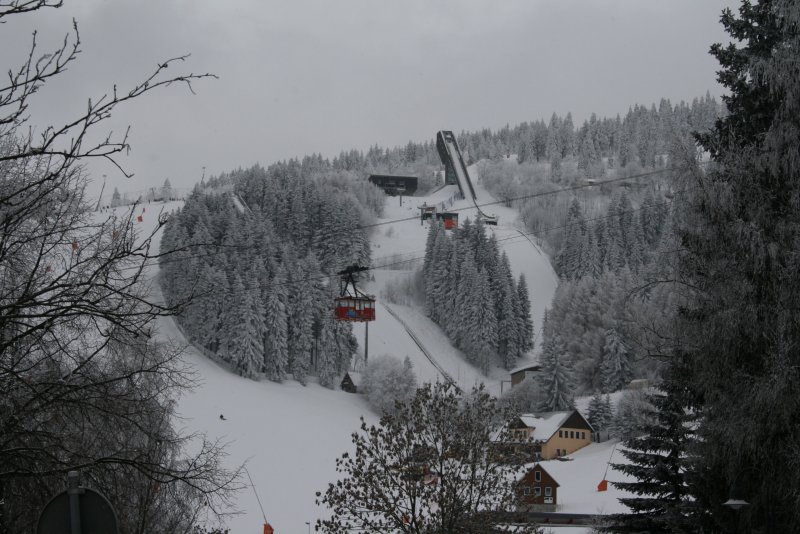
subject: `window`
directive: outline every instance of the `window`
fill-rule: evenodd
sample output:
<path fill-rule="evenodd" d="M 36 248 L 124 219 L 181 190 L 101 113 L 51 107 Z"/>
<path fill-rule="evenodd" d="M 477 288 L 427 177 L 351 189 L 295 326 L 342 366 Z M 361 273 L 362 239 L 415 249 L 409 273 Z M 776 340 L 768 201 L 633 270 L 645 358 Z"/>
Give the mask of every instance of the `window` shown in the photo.
<path fill-rule="evenodd" d="M 574 431 L 569 431 L 569 437 L 572 439 L 574 439 Z"/>
<path fill-rule="evenodd" d="M 585 431 L 582 431 L 581 434 L 581 439 L 586 439 L 586 435 Z"/>
<path fill-rule="evenodd" d="M 540 482 L 541 480 L 541 472 L 539 471 L 535 471 L 534 474 L 534 479 L 536 482 Z"/>
<path fill-rule="evenodd" d="M 559 430 L 559 436 L 560 438 L 563 437 L 563 431 L 561 430 Z"/>
<path fill-rule="evenodd" d="M 534 489 L 534 495 L 538 497 L 539 496 L 541 496 L 541 487 L 539 486 L 535 486 Z"/>
<path fill-rule="evenodd" d="M 556 449 L 556 456 L 561 456 L 562 452 L 561 454 L 561 449 Z"/>
<path fill-rule="evenodd" d="M 525 486 L 523 490 L 523 494 L 526 495 L 530 495 L 531 491 L 531 490 L 530 486 Z"/>
<path fill-rule="evenodd" d="M 549 487 L 545 487 L 545 496 L 550 497 L 552 494 L 552 487 L 547 486 Z"/>

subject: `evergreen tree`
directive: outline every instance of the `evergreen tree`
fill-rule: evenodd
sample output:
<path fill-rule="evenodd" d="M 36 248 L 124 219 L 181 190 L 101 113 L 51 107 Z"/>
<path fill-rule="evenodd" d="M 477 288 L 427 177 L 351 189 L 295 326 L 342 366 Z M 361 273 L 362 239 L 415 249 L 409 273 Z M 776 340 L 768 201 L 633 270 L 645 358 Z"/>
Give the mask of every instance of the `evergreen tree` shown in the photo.
<path fill-rule="evenodd" d="M 566 365 L 562 344 L 558 335 L 552 335 L 545 343 L 542 349 L 541 360 L 542 371 L 538 378 L 541 388 L 544 392 L 544 399 L 538 410 L 546 412 L 566 410 L 574 408 L 573 387 L 569 370 Z"/>
<path fill-rule="evenodd" d="M 520 335 L 519 346 L 522 353 L 528 352 L 534 348 L 534 328 L 531 316 L 531 309 L 528 288 L 524 274 L 520 274 L 519 281 L 517 284 L 518 317 L 518 331 Z"/>
<path fill-rule="evenodd" d="M 712 152 L 717 167 L 705 174 L 696 170 L 692 178 L 700 185 L 696 197 L 681 215 L 679 279 L 699 291 L 689 294 L 692 303 L 682 308 L 676 328 L 685 338 L 685 346 L 692 356 L 694 389 L 704 393 L 698 447 L 702 461 L 703 491 L 698 497 L 718 530 L 745 532 L 792 532 L 800 522 L 800 478 L 797 473 L 800 427 L 787 422 L 800 420 L 800 395 L 796 394 L 800 371 L 800 324 L 797 320 L 797 304 L 800 300 L 800 267 L 797 252 L 800 241 L 800 177 L 797 152 L 800 140 L 797 118 L 800 114 L 800 79 L 797 75 L 800 34 L 800 6 L 797 2 L 766 0 L 758 3 L 742 2 L 738 16 L 726 9 L 721 21 L 732 38 L 728 45 L 715 44 L 711 50 L 722 66 L 717 78 L 731 92 L 723 98 L 729 112 L 711 132 L 699 136 L 704 148 Z M 739 473 L 747 471 L 747 512 L 735 518 L 718 503 L 726 501 Z"/>
<path fill-rule="evenodd" d="M 286 376 L 289 366 L 286 296 L 286 286 L 282 271 L 278 270 L 270 285 L 271 289 L 265 305 L 265 328 L 263 362 L 263 369 L 269 379 L 275 381 L 282 381 Z"/>
<path fill-rule="evenodd" d="M 601 395 L 597 390 L 590 400 L 588 408 L 587 420 L 596 431 L 607 430 L 611 423 L 612 419 L 610 412 L 610 403 L 607 402 L 608 396 Z"/>
<path fill-rule="evenodd" d="M 253 378 L 259 375 L 263 371 L 264 339 L 266 328 L 264 320 L 264 309 L 260 301 L 254 297 L 252 290 L 245 289 L 242 299 L 241 311 L 239 317 L 241 321 L 239 336 L 228 341 L 235 347 L 229 352 L 235 355 L 236 367 L 242 376 Z"/>
<path fill-rule="evenodd" d="M 478 304 L 474 309 L 477 316 L 471 324 L 475 326 L 470 331 L 470 341 L 469 345 L 473 353 L 473 359 L 484 374 L 488 374 L 489 370 L 497 358 L 498 327 L 495 309 L 492 303 L 492 297 L 489 282 L 484 271 L 478 271 L 477 284 L 475 291 L 475 297 Z"/>
<path fill-rule="evenodd" d="M 611 402 L 610 395 L 607 393 L 603 398 L 601 414 L 600 418 L 599 418 L 602 423 L 602 427 L 601 428 L 605 430 L 610 428 L 614 421 L 615 413 Z"/>
<path fill-rule="evenodd" d="M 669 371 L 661 384 L 663 391 L 650 397 L 653 421 L 642 428 L 643 436 L 627 439 L 620 451 L 630 462 L 612 465 L 614 469 L 636 480 L 625 482 L 612 482 L 613 486 L 638 496 L 619 498 L 621 502 L 629 508 L 631 512 L 606 516 L 600 532 L 621 533 L 657 533 L 694 532 L 699 530 L 696 519 L 697 509 L 690 485 L 690 454 L 694 440 L 692 412 L 688 410 L 688 394 L 685 377 L 680 379 L 675 376 L 675 371 Z"/>
<path fill-rule="evenodd" d="M 630 382 L 632 374 L 631 366 L 629 360 L 628 350 L 621 336 L 617 330 L 613 328 L 605 331 L 605 344 L 603 350 L 603 360 L 602 377 L 604 388 L 607 392 L 612 392 L 624 388 Z"/>
<path fill-rule="evenodd" d="M 287 333 L 289 369 L 294 379 L 304 384 L 306 377 L 310 370 L 313 346 L 313 323 L 314 319 L 313 308 L 314 288 L 307 282 L 318 270 L 318 266 L 311 254 L 302 263 L 302 267 L 297 270 L 300 276 L 298 282 L 291 286 L 292 291 L 284 295 L 289 305 L 287 312 Z M 283 268 L 275 276 L 275 281 L 283 280 Z"/>
<path fill-rule="evenodd" d="M 582 268 L 581 261 L 583 253 L 582 249 L 583 241 L 583 237 L 587 230 L 585 221 L 580 204 L 577 198 L 573 197 L 567 216 L 567 221 L 562 248 L 557 258 L 556 264 L 560 276 L 565 279 L 573 279 L 578 278 Z"/>
<path fill-rule="evenodd" d="M 576 151 L 574 126 L 571 112 L 568 112 L 560 126 L 560 139 L 561 155 L 562 159 L 574 155 Z"/>
<path fill-rule="evenodd" d="M 168 178 L 166 178 L 161 189 L 161 198 L 165 201 L 172 200 L 173 194 L 173 190 L 170 182 Z"/>

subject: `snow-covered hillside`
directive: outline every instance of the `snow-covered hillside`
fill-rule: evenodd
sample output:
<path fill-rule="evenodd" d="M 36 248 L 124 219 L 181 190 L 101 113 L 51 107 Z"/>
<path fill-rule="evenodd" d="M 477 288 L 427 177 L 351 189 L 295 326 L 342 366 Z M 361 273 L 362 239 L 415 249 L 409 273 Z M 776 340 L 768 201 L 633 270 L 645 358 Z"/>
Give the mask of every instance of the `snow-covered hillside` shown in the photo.
<path fill-rule="evenodd" d="M 362 415 L 371 423 L 377 420 L 362 397 L 324 388 L 314 383 L 304 386 L 292 381 L 281 384 L 266 381 L 258 382 L 234 375 L 188 346 L 184 359 L 197 373 L 201 385 L 178 401 L 185 429 L 190 432 L 206 432 L 210 438 L 228 441 L 229 465 L 246 463 L 264 507 L 267 519 L 279 533 L 303 533 L 324 512 L 315 505 L 315 493 L 336 479 L 334 458 L 350 449 L 350 434 L 358 428 Z M 435 380 L 445 372 L 467 388 L 477 381 L 487 380 L 496 387 L 504 374 L 499 370 L 488 378 L 467 363 L 439 329 L 425 317 L 421 309 L 397 305 L 378 303 L 378 320 L 370 325 L 370 354 L 389 353 L 411 357 L 420 380 Z M 613 490 L 603 494 L 591 493 L 605 468 L 611 445 L 599 444 L 577 454 L 572 462 L 552 464 L 562 486 L 559 494 L 571 511 L 591 513 L 618 509 L 614 504 L 619 493 Z M 542 312 L 552 296 L 556 281 L 547 259 L 531 241 L 522 238 L 502 242 L 516 275 L 524 271 L 529 282 L 535 325 L 540 328 Z M 376 264 L 382 263 L 380 257 L 395 254 L 422 257 L 427 230 L 416 220 L 397 224 L 393 232 L 378 231 L 375 240 Z M 263 521 L 255 494 L 247 487 L 238 497 L 237 506 L 241 513 L 228 519 L 232 533 L 259 532 Z M 386 219 L 418 215 L 417 207 L 425 198 L 406 198 L 402 207 L 397 205 L 398 199 L 388 199 Z M 511 208 L 491 207 L 502 221 L 495 230 L 499 239 L 514 235 L 516 214 Z M 161 318 L 158 323 L 158 337 L 186 343 L 172 319 Z M 182 203 L 149 204 L 140 229 L 144 233 L 155 220 L 158 210 L 171 211 Z M 372 290 L 377 293 L 388 279 L 409 274 L 386 269 L 376 272 Z M 448 186 L 426 199 L 428 203 L 453 194 L 453 186 Z M 436 359 L 433 364 L 419 347 L 418 342 Z M 482 202 L 489 197 L 477 183 L 477 190 Z M 355 334 L 363 341 L 363 325 Z M 416 341 L 407 333 L 406 326 L 415 333 Z M 155 297 L 160 298 L 158 286 L 154 284 Z M 465 201 L 457 201 L 455 207 L 466 205 Z M 157 276 L 155 265 L 150 274 Z"/>

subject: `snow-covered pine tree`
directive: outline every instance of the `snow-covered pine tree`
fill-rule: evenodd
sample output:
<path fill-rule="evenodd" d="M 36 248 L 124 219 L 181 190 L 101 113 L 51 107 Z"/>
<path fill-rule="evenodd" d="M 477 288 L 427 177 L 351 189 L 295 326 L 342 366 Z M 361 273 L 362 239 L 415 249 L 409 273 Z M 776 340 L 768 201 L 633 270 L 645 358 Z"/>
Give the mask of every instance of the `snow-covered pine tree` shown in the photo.
<path fill-rule="evenodd" d="M 583 237 L 586 231 L 586 224 L 579 201 L 576 197 L 573 197 L 567 216 L 567 222 L 562 247 L 556 259 L 556 264 L 558 272 L 561 278 L 568 280 L 578 278 L 581 268 Z"/>
<path fill-rule="evenodd" d="M 245 290 L 242 280 L 236 272 L 231 278 L 230 289 L 225 298 L 226 303 L 224 315 L 220 315 L 223 323 L 219 329 L 219 346 L 217 350 L 217 355 L 232 366 L 237 372 L 241 373 L 243 368 L 241 360 L 244 345 L 241 341 L 246 337 L 247 329 L 245 323 L 245 317 L 247 316 Z"/>
<path fill-rule="evenodd" d="M 227 340 L 231 347 L 228 354 L 235 355 L 236 367 L 242 376 L 253 378 L 259 376 L 263 370 L 264 342 L 264 336 L 266 329 L 264 318 L 265 313 L 264 308 L 260 301 L 255 295 L 254 288 L 245 288 L 241 300 L 241 307 L 238 317 L 242 321 L 238 329 L 240 333 L 236 338 Z"/>
<path fill-rule="evenodd" d="M 524 274 L 520 274 L 519 281 L 517 284 L 517 296 L 519 316 L 518 317 L 518 332 L 520 333 L 519 344 L 520 350 L 523 354 L 533 349 L 535 344 L 534 335 L 534 327 L 531 315 L 531 308 L 528 288 Z"/>
<path fill-rule="evenodd" d="M 497 343 L 498 333 L 497 318 L 492 301 L 490 285 L 485 272 L 480 270 L 477 276 L 478 284 L 474 293 L 478 303 L 474 310 L 474 321 L 470 326 L 470 338 L 469 345 L 473 354 L 472 358 L 484 374 L 488 374 L 489 370 L 496 360 L 497 356 Z"/>
<path fill-rule="evenodd" d="M 308 282 L 320 270 L 312 252 L 298 265 L 295 271 L 298 275 L 298 283 L 293 284 L 286 296 L 289 304 L 287 311 L 287 328 L 289 369 L 294 379 L 304 384 L 310 369 L 314 342 L 313 337 L 314 308 L 313 303 L 314 288 Z M 274 275 L 276 279 L 284 277 L 280 271 Z"/>
<path fill-rule="evenodd" d="M 607 392 L 603 398 L 601 409 L 601 414 L 602 428 L 605 430 L 610 429 L 613 424 L 615 413 L 610 397 L 610 396 Z"/>
<path fill-rule="evenodd" d="M 477 323 L 478 312 L 477 308 L 481 306 L 481 289 L 479 285 L 479 274 L 474 262 L 473 255 L 470 250 L 465 250 L 463 260 L 461 264 L 457 283 L 450 287 L 454 294 L 454 308 L 448 316 L 448 321 L 445 328 L 449 336 L 457 347 L 465 349 L 471 354 L 471 349 L 467 349 L 471 335 L 471 330 Z M 457 249 L 466 249 L 467 245 L 457 238 L 454 242 Z"/>
<path fill-rule="evenodd" d="M 585 276 L 599 277 L 603 271 L 602 262 L 600 258 L 600 251 L 595 239 L 595 233 L 592 229 L 588 229 L 583 236 L 581 251 L 580 268 L 575 279 L 579 279 Z"/>
<path fill-rule="evenodd" d="M 499 264 L 497 280 L 500 294 L 502 300 L 497 307 L 498 351 L 502 365 L 507 369 L 511 369 L 522 354 L 521 345 L 521 336 L 518 330 L 520 314 L 518 297 L 508 258 L 504 251 Z"/>
<path fill-rule="evenodd" d="M 542 370 L 537 378 L 544 395 L 544 399 L 538 410 L 543 412 L 567 410 L 574 408 L 574 389 L 569 370 L 565 364 L 564 351 L 561 339 L 557 334 L 553 334 L 545 341 L 540 358 Z"/>
<path fill-rule="evenodd" d="M 619 498 L 621 502 L 629 508 L 630 512 L 605 516 L 601 532 L 617 533 L 648 532 L 655 533 L 698 532 L 696 500 L 692 493 L 689 477 L 691 469 L 690 457 L 694 436 L 693 413 L 687 409 L 689 404 L 685 377 L 678 378 L 674 369 L 670 369 L 665 375 L 661 385 L 662 392 L 649 396 L 652 407 L 652 421 L 644 425 L 641 436 L 627 439 L 620 450 L 629 462 L 612 465 L 614 469 L 635 479 L 635 481 L 612 482 L 613 486 L 637 496 Z"/>
<path fill-rule="evenodd" d="M 607 214 L 604 226 L 604 235 L 603 237 L 605 270 L 616 272 L 624 267 L 626 263 L 626 254 L 624 238 L 618 207 L 620 198 L 616 196 L 610 203 L 607 209 Z"/>
<path fill-rule="evenodd" d="M 725 9 L 720 20 L 731 38 L 712 46 L 711 52 L 721 64 L 717 77 L 728 90 L 723 98 L 728 114 L 699 139 L 716 163 L 708 173 L 694 167 L 687 181 L 696 189 L 690 201 L 678 208 L 683 212 L 679 230 L 681 248 L 677 273 L 691 300 L 682 308 L 676 328 L 693 362 L 692 384 L 703 397 L 698 441 L 703 463 L 703 501 L 716 530 L 748 532 L 795 532 L 800 524 L 800 477 L 798 471 L 800 428 L 794 422 L 800 420 L 800 323 L 797 316 L 800 299 L 800 173 L 798 167 L 800 92 L 798 69 L 800 34 L 800 2 L 784 0 L 743 1 L 737 13 Z M 748 508 L 735 516 L 718 504 L 728 498 L 731 488 L 746 479 Z"/>
<path fill-rule="evenodd" d="M 317 374 L 321 385 L 328 387 L 333 387 L 338 377 L 340 348 L 337 338 L 337 326 L 333 310 L 329 308 L 328 312 L 323 314 L 320 318 L 319 348 L 317 358 Z"/>
<path fill-rule="evenodd" d="M 599 391 L 596 391 L 590 400 L 588 407 L 587 420 L 596 431 L 606 430 L 608 423 L 605 416 L 604 400 L 603 397 Z"/>
<path fill-rule="evenodd" d="M 270 284 L 270 289 L 265 306 L 265 328 L 263 362 L 263 370 L 269 379 L 275 381 L 283 381 L 289 369 L 289 365 L 286 299 L 286 279 L 281 268 L 279 268 Z"/>
<path fill-rule="evenodd" d="M 632 375 L 629 352 L 619 332 L 614 327 L 605 331 L 605 344 L 603 350 L 602 381 L 606 392 L 612 392 L 623 388 L 630 382 Z"/>

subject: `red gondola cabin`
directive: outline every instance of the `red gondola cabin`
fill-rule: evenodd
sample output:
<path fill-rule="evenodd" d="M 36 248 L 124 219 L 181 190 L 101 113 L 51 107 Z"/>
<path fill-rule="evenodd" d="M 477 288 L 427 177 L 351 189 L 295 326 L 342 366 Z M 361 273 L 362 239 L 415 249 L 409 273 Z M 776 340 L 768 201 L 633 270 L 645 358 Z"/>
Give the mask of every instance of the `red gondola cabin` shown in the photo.
<path fill-rule="evenodd" d="M 443 221 L 444 227 L 447 230 L 453 229 L 458 227 L 458 212 L 439 212 L 435 214 L 437 219 Z"/>
<path fill-rule="evenodd" d="M 375 321 L 375 299 L 368 296 L 360 296 L 356 297 L 350 296 L 343 296 L 336 299 L 335 315 L 337 320 L 357 322 Z"/>

